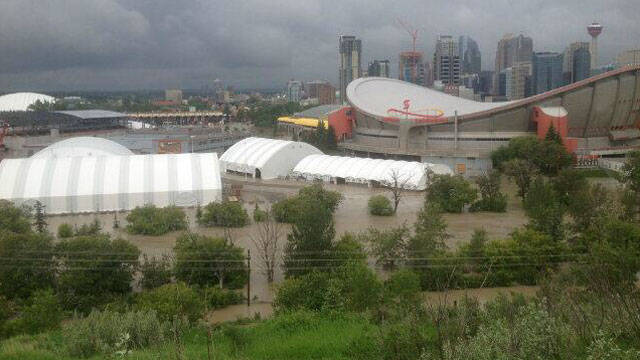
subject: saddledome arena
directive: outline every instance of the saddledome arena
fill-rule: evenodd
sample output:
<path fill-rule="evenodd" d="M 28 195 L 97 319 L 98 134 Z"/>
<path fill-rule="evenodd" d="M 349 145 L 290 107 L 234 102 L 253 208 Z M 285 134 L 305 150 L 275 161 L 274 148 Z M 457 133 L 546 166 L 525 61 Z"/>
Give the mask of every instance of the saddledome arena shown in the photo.
<path fill-rule="evenodd" d="M 446 164 L 458 172 L 481 171 L 490 167 L 490 153 L 513 138 L 523 136 L 544 136 L 551 124 L 557 129 L 567 147 L 579 160 L 610 156 L 619 156 L 632 149 L 640 149 L 640 66 L 619 69 L 521 100 L 495 103 L 478 102 L 464 99 L 402 81 L 386 78 L 361 78 L 349 83 L 346 92 L 348 102 L 352 109 L 353 130 L 350 139 L 340 145 L 354 155 L 391 158 Z"/>

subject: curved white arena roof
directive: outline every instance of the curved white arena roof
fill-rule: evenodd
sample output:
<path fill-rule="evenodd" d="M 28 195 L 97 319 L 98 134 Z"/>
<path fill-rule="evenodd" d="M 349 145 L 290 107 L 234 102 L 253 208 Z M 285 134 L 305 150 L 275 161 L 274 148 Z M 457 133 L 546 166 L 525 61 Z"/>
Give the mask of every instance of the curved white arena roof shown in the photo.
<path fill-rule="evenodd" d="M 314 154 L 323 154 L 320 150 L 307 143 L 263 138 L 254 137 L 250 137 L 240 141 L 231 147 L 220 157 L 221 169 L 222 172 L 231 171 L 249 174 L 253 176 L 258 176 L 257 169 L 259 172 L 259 177 L 263 179 L 272 179 L 282 176 L 288 175 L 297 163 L 305 157 Z"/>
<path fill-rule="evenodd" d="M 42 157 L 63 157 L 86 156 L 121 156 L 134 155 L 131 151 L 125 147 L 115 142 L 106 139 L 95 137 L 76 137 L 63 140 L 55 143 L 39 151 L 32 156 L 33 158 Z"/>
<path fill-rule="evenodd" d="M 375 181 L 387 186 L 394 186 L 396 178 L 400 187 L 412 190 L 422 190 L 426 189 L 427 170 L 431 169 L 435 174 L 452 174 L 452 170 L 443 165 L 423 164 L 425 163 L 378 159 L 321 155 L 310 155 L 301 160 L 292 171 L 292 175 L 310 180 L 318 180 L 329 181 L 341 178 L 348 182 L 365 184 Z"/>
<path fill-rule="evenodd" d="M 55 98 L 47 95 L 35 93 L 25 92 L 21 92 L 19 93 L 14 93 L 0 96 L 0 111 L 27 111 L 29 106 L 35 103 L 39 100 L 42 102 L 51 102 L 55 101 Z"/>
<path fill-rule="evenodd" d="M 149 203 L 161 207 L 173 204 L 179 206 L 193 206 L 197 204 L 204 204 L 221 199 L 221 183 L 218 160 L 215 153 L 112 156 L 58 157 L 40 157 L 20 159 L 5 159 L 0 164 L 0 198 L 12 201 L 17 205 L 32 205 L 38 200 L 44 205 L 46 214 L 54 214 L 129 210 Z"/>
<path fill-rule="evenodd" d="M 442 110 L 444 118 L 455 116 L 455 110 L 459 116 L 475 113 L 501 107 L 511 102 L 490 103 L 478 102 L 446 94 L 442 92 L 391 78 L 368 77 L 354 80 L 347 86 L 346 93 L 348 101 L 352 106 L 369 115 L 376 117 L 389 117 L 388 109 L 403 109 L 404 101 L 410 100 L 409 112 L 418 112 L 428 110 Z"/>

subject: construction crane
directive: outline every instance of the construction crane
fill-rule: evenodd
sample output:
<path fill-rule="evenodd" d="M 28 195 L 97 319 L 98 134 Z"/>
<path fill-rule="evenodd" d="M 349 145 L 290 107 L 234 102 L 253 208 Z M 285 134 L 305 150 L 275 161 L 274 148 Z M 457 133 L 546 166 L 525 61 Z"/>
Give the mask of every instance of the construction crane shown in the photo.
<path fill-rule="evenodd" d="M 417 70 L 417 66 L 416 57 L 417 57 L 416 50 L 416 43 L 418 35 L 418 29 L 414 29 L 405 24 L 402 20 L 398 19 L 398 21 L 405 30 L 409 33 L 412 38 L 412 44 L 411 63 L 412 61 L 411 68 L 411 73 L 412 71 L 411 77 L 412 83 L 416 83 Z"/>
<path fill-rule="evenodd" d="M 4 139 L 10 129 L 9 124 L 4 123 L 6 124 L 0 124 L 1 128 L 0 129 L 0 151 L 4 151 L 6 148 L 4 144 Z"/>

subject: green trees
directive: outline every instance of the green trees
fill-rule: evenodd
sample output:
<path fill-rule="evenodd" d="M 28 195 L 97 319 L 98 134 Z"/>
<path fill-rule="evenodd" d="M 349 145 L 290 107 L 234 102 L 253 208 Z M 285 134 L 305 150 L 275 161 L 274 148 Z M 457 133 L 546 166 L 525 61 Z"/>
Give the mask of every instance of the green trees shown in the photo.
<path fill-rule="evenodd" d="M 625 165 L 623 167 L 623 172 L 622 181 L 625 185 L 626 188 L 623 194 L 623 203 L 626 217 L 631 220 L 636 221 L 640 221 L 640 151 L 635 151 L 628 154 Z"/>
<path fill-rule="evenodd" d="M 249 223 L 249 217 L 247 212 L 240 203 L 225 201 L 226 202 L 219 203 L 213 202 L 205 206 L 203 214 L 199 221 L 200 225 L 209 226 L 236 227 L 243 227 Z"/>
<path fill-rule="evenodd" d="M 0 198 L 0 231 L 7 231 L 22 234 L 30 232 L 31 230 L 30 217 L 31 215 L 27 208 L 17 208 L 9 201 Z"/>
<path fill-rule="evenodd" d="M 414 235 L 410 240 L 407 246 L 408 251 L 420 257 L 433 255 L 443 251 L 447 248 L 445 242 L 450 236 L 447 232 L 447 226 L 441 213 L 439 208 L 429 202 L 425 202 L 424 206 L 418 213 L 416 221 L 414 224 Z"/>
<path fill-rule="evenodd" d="M 151 289 L 159 287 L 170 282 L 171 282 L 172 270 L 170 261 L 168 256 L 162 256 L 162 258 L 158 259 L 154 257 L 149 258 L 145 253 L 143 256 L 143 260 L 140 265 L 140 273 L 139 286 L 143 289 Z"/>
<path fill-rule="evenodd" d="M 178 230 L 183 230 L 187 228 L 187 223 L 186 216 L 183 210 L 175 206 L 168 206 L 164 208 L 158 208 L 150 203 L 142 207 L 137 207 L 128 214 L 126 219 L 128 223 L 127 227 L 127 231 L 133 234 L 151 235 L 155 236 L 165 234 L 171 231 Z"/>
<path fill-rule="evenodd" d="M 332 250 L 335 233 L 333 215 L 343 197 L 340 193 L 325 190 L 321 185 L 313 185 L 300 190 L 296 202 L 297 213 L 293 218 L 292 230 L 288 237 L 288 242 L 285 248 L 284 266 L 287 276 L 298 275 L 306 273 L 312 269 L 325 267 L 328 262 L 324 261 Z"/>
<path fill-rule="evenodd" d="M 44 233 L 46 230 L 48 225 L 46 221 L 45 208 L 45 207 L 40 201 L 36 201 L 34 207 L 34 225 L 36 229 L 36 231 L 40 233 Z"/>
<path fill-rule="evenodd" d="M 217 238 L 188 233 L 177 238 L 174 250 L 176 259 L 175 260 L 174 272 L 176 278 L 189 284 L 203 286 L 217 284 L 222 288 L 226 286 L 234 288 L 241 287 L 246 281 L 246 270 L 245 259 L 242 249 L 235 246 L 222 238 Z"/>
<path fill-rule="evenodd" d="M 170 321 L 176 318 L 182 318 L 184 317 L 193 322 L 201 318 L 204 312 L 204 304 L 194 289 L 181 282 L 174 284 L 167 284 L 149 291 L 143 292 L 136 300 L 136 307 L 144 311 L 155 311 L 158 317 L 162 321 Z"/>
<path fill-rule="evenodd" d="M 479 200 L 472 204 L 470 211 L 474 212 L 476 211 L 505 212 L 507 204 L 507 197 L 500 192 L 501 173 L 496 170 L 492 170 L 476 178 L 475 181 L 478 187 L 481 197 Z"/>
<path fill-rule="evenodd" d="M 524 206 L 525 212 L 530 221 L 528 226 L 538 231 L 548 235 L 557 240 L 561 240 L 564 235 L 564 215 L 566 211 L 566 207 L 562 204 L 554 186 L 550 183 L 539 177 L 533 183 L 524 200 Z"/>
<path fill-rule="evenodd" d="M 88 311 L 92 306 L 105 302 L 110 295 L 124 294 L 130 292 L 134 273 L 137 268 L 140 251 L 128 241 L 121 239 L 110 239 L 106 234 L 96 236 L 81 236 L 64 239 L 56 246 L 57 253 L 60 263 L 60 272 L 58 282 L 58 290 L 63 303 L 67 308 Z"/>
<path fill-rule="evenodd" d="M 378 265 L 386 269 L 394 269 L 404 264 L 403 260 L 407 258 L 408 247 L 410 242 L 411 234 L 409 227 L 405 223 L 402 226 L 381 230 L 372 227 L 360 236 L 361 239 L 369 244 L 371 254 L 375 257 Z"/>
<path fill-rule="evenodd" d="M 374 195 L 369 198 L 368 203 L 368 209 L 370 214 L 380 216 L 391 216 L 394 212 L 391 202 L 386 196 L 382 195 Z"/>
<path fill-rule="evenodd" d="M 473 203 L 477 197 L 477 191 L 472 187 L 470 183 L 461 176 L 443 175 L 435 175 L 427 191 L 426 197 L 427 201 L 437 206 L 445 212 L 458 213 L 462 212 L 464 206 Z"/>

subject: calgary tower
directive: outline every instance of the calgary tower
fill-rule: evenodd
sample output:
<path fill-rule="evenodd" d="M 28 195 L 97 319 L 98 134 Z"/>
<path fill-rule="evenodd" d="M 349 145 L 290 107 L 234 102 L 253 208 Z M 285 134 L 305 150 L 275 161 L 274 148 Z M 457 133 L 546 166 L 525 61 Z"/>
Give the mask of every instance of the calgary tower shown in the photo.
<path fill-rule="evenodd" d="M 601 33 L 603 29 L 602 25 L 596 22 L 594 22 L 588 26 L 587 25 L 587 30 L 589 34 L 592 38 L 590 47 L 591 57 L 591 70 L 594 70 L 597 66 L 598 53 L 597 50 L 597 38 Z"/>

